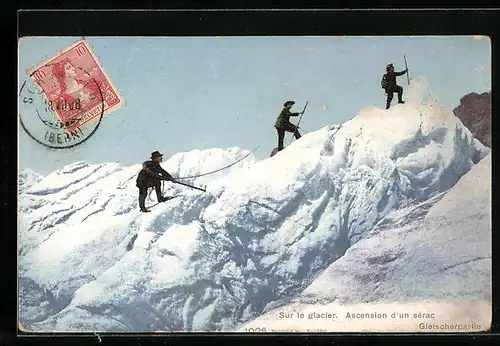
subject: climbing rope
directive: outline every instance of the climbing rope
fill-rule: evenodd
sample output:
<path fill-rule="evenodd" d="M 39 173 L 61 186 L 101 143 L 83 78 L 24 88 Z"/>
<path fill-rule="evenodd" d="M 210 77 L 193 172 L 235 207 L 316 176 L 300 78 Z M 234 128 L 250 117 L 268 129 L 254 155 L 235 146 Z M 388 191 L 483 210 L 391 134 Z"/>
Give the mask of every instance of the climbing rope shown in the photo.
<path fill-rule="evenodd" d="M 228 168 L 232 166 L 241 161 L 256 151 L 260 146 L 258 146 L 253 150 L 251 151 L 247 154 L 241 158 L 234 162 L 228 165 L 213 171 L 197 175 L 191 176 L 174 178 L 177 180 L 182 180 L 196 178 L 208 175 L 213 174 Z"/>
<path fill-rule="evenodd" d="M 228 168 L 240 162 L 256 151 L 260 146 L 258 146 L 253 150 L 251 151 L 241 158 L 230 164 L 213 171 L 197 175 L 191 176 L 174 178 L 177 180 L 184 180 L 189 179 L 196 178 L 208 175 L 213 174 Z M 152 200 L 151 198 L 151 194 L 154 189 L 150 188 L 149 188 L 148 196 L 149 200 L 153 201 Z M 161 189 L 163 195 L 165 192 L 165 188 L 164 181 L 162 181 L 162 184 Z"/>

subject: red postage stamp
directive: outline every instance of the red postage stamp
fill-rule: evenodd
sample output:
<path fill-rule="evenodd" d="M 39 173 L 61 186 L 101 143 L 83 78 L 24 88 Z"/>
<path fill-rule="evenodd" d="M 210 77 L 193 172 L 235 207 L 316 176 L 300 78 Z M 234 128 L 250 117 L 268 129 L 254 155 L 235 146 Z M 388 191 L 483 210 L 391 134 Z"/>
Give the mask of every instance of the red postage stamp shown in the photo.
<path fill-rule="evenodd" d="M 45 97 L 47 106 L 66 129 L 72 132 L 83 125 L 99 118 L 103 115 L 107 115 L 119 109 L 122 104 L 122 99 L 108 77 L 104 72 L 96 57 L 85 40 L 81 40 L 52 58 L 36 67 L 28 70 L 27 72 Z"/>

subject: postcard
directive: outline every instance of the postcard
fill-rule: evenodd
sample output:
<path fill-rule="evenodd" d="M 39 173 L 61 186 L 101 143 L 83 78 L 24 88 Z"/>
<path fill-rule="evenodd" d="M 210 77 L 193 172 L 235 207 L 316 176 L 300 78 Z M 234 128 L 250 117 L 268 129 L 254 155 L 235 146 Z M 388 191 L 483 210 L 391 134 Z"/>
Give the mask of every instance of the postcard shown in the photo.
<path fill-rule="evenodd" d="M 491 214 L 491 41 L 486 36 L 195 36 L 173 37 L 60 36 L 19 38 L 18 103 L 18 328 L 26 333 L 191 332 L 275 333 L 370 332 L 451 333 L 489 331 L 492 313 Z"/>

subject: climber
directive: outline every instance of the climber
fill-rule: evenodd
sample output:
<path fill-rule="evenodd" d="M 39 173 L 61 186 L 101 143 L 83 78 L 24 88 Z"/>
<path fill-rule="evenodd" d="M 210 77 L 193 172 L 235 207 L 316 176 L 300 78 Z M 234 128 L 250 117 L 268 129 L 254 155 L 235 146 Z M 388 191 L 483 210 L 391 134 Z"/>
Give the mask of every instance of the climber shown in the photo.
<path fill-rule="evenodd" d="M 302 114 L 302 112 L 293 113 L 289 111 L 295 103 L 294 101 L 288 101 L 283 104 L 284 107 L 277 119 L 275 123 L 275 127 L 278 133 L 278 151 L 280 151 L 284 148 L 284 144 L 283 144 L 285 132 L 292 132 L 297 140 L 302 136 L 301 135 L 298 130 L 298 127 L 290 122 L 290 116 L 298 116 Z"/>
<path fill-rule="evenodd" d="M 136 185 L 139 189 L 139 206 L 141 212 L 150 212 L 145 206 L 145 201 L 147 194 L 148 188 L 153 187 L 155 188 L 157 197 L 159 203 L 166 201 L 170 199 L 162 196 L 161 192 L 160 181 L 163 180 L 170 181 L 175 183 L 176 181 L 171 175 L 160 166 L 163 156 L 164 155 L 156 151 L 151 154 L 151 160 L 143 162 L 141 171 L 139 173 L 136 181 Z"/>
<path fill-rule="evenodd" d="M 386 74 L 383 75 L 382 86 L 385 90 L 387 94 L 387 98 L 386 109 L 389 109 L 391 102 L 393 98 L 393 94 L 395 91 L 398 95 L 398 103 L 402 104 L 406 103 L 402 100 L 403 88 L 396 83 L 396 77 L 403 75 L 408 72 L 408 68 L 400 72 L 395 72 L 394 67 L 392 63 L 391 63 L 386 66 Z"/>

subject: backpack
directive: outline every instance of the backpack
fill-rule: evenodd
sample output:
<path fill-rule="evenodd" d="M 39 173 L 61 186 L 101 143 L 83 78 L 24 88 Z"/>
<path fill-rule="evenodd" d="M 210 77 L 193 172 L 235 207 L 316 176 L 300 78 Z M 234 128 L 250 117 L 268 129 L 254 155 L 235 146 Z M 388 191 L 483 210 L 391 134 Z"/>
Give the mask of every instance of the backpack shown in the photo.
<path fill-rule="evenodd" d="M 388 75 L 384 74 L 381 81 L 381 87 L 384 89 L 386 89 L 388 85 L 387 76 Z"/>

